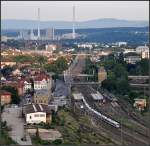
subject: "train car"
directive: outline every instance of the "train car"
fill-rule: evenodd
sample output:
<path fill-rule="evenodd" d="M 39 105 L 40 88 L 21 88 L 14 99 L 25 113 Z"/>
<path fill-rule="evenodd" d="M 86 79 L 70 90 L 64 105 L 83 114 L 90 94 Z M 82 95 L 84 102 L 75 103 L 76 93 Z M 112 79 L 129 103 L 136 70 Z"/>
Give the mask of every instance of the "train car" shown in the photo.
<path fill-rule="evenodd" d="M 111 119 L 96 111 L 90 107 L 84 98 L 83 96 L 83 101 L 87 108 L 94 113 L 99 116 L 102 120 L 115 127 L 118 128 L 120 127 L 120 124 L 117 122 Z"/>

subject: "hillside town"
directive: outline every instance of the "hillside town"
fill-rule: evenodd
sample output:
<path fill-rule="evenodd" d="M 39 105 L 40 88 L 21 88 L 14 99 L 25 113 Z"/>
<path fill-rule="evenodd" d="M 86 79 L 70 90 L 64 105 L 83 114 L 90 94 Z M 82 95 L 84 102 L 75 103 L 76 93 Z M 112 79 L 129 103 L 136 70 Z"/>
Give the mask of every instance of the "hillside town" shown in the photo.
<path fill-rule="evenodd" d="M 49 4 L 52 2 L 43 2 L 43 10 L 41 1 L 38 9 L 36 5 L 37 20 L 3 20 L 2 26 L 1 45 L 1 71 L 0 76 L 1 80 L 0 89 L 0 114 L 1 118 L 0 125 L 0 145 L 60 145 L 64 146 L 79 145 L 127 145 L 138 145 L 149 146 L 149 65 L 149 53 L 148 30 L 147 21 L 131 21 L 107 18 L 103 19 L 81 21 L 76 21 L 76 16 L 77 6 L 71 4 L 71 8 L 72 21 L 54 21 L 53 23 L 49 21 L 44 21 L 44 14 L 46 10 L 46 17 L 52 17 L 51 12 L 53 8 L 50 4 L 47 10 L 45 4 Z M 14 13 L 16 10 L 19 16 L 18 7 L 24 9 L 26 7 L 19 5 L 15 7 L 11 5 Z M 29 14 L 33 13 L 34 6 L 29 7 Z M 3 12 L 6 12 L 5 8 L 9 2 L 3 4 Z M 95 10 L 99 11 L 101 6 L 96 5 Z M 89 13 L 95 13 L 92 8 Z M 62 4 L 59 10 L 64 9 Z M 64 14 L 69 10 L 66 7 Z M 89 7 L 86 12 L 88 17 Z M 18 27 L 16 30 L 10 27 Z M 24 15 L 29 16 L 25 12 Z M 5 22 L 8 28 L 6 29 Z M 63 28 L 60 28 L 60 23 Z M 121 8 L 123 12 L 124 7 Z M 124 14 L 128 13 L 126 10 Z"/>

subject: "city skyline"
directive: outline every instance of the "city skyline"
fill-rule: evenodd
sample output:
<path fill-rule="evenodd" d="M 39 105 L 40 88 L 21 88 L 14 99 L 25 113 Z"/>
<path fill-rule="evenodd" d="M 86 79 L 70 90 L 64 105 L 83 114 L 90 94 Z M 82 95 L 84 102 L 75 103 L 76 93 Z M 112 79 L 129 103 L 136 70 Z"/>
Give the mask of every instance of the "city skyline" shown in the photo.
<path fill-rule="evenodd" d="M 71 14 L 73 4 L 76 8 L 76 21 L 86 21 L 95 19 L 112 18 L 118 19 L 133 20 L 144 20 L 148 21 L 149 19 L 149 13 L 148 1 L 143 1 L 137 2 L 133 1 L 129 2 L 123 2 L 119 1 L 119 2 L 115 1 L 111 2 L 105 1 L 107 2 L 100 2 L 96 1 L 92 2 L 88 1 L 87 2 L 79 1 L 75 2 L 75 1 L 70 2 L 65 1 L 61 2 L 56 1 L 48 2 L 47 1 L 43 2 L 40 1 L 36 2 L 31 1 L 31 2 L 24 1 L 22 2 L 13 2 L 3 1 L 2 4 L 2 11 L 1 9 L 2 15 L 2 19 L 6 19 L 33 20 L 37 20 L 37 9 L 40 8 L 41 12 L 41 21 L 51 21 L 51 20 L 55 21 L 59 20 L 60 21 L 72 21 L 72 15 L 67 14 Z"/>

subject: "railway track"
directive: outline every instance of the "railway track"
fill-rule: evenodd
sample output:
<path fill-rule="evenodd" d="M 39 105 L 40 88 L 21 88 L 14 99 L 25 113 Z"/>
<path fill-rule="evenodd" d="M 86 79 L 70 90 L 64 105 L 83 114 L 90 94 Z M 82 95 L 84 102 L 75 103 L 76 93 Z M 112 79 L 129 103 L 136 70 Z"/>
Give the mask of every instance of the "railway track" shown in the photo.
<path fill-rule="evenodd" d="M 133 130 L 137 133 L 143 136 L 148 138 L 148 129 L 145 125 L 144 123 L 144 125 L 140 123 L 142 122 L 139 122 L 142 120 L 138 120 L 140 119 L 136 117 L 134 118 L 131 116 L 129 116 L 133 114 L 128 115 L 130 114 L 127 114 L 130 112 L 127 112 L 127 108 L 128 107 L 124 108 L 126 106 L 122 107 L 122 105 L 119 104 L 121 102 L 117 102 L 118 104 L 119 105 L 120 105 L 118 108 L 121 108 L 122 112 L 123 110 L 125 112 L 128 119 L 131 119 L 138 123 L 139 126 L 140 124 L 140 127 L 138 129 L 134 128 L 130 128 L 126 125 L 122 123 L 122 126 L 126 127 L 124 128 L 126 129 L 130 129 L 132 133 Z M 97 103 L 95 103 L 96 107 L 95 107 L 97 111 L 104 113 L 105 111 L 100 110 L 100 107 L 99 109 Z M 120 109 L 116 109 L 118 110 L 114 109 L 112 109 L 116 111 L 114 112 L 119 113 L 117 112 L 121 110 Z M 111 116 L 107 114 L 106 114 L 108 117 L 113 118 L 113 116 Z M 134 116 L 136 116 L 135 114 Z"/>
<path fill-rule="evenodd" d="M 110 125 L 109 125 L 96 116 L 92 113 L 91 112 L 87 112 L 88 109 L 84 111 L 87 113 L 85 114 L 89 116 L 90 114 L 90 118 L 92 118 L 96 124 L 95 123 L 96 127 L 92 129 L 95 131 L 99 131 L 107 133 L 109 136 L 110 137 L 116 141 L 120 142 L 119 143 L 127 144 L 127 145 L 131 144 L 142 145 L 146 145 L 144 144 L 148 145 L 148 143 L 144 140 L 141 138 L 137 140 L 137 138 L 134 134 L 134 137 L 130 131 L 130 135 L 128 132 L 124 131 L 124 130 L 123 126 L 122 129 L 117 129 L 113 127 Z M 76 114 L 75 117 L 77 118 Z M 122 135 L 121 133 L 122 131 Z"/>
<path fill-rule="evenodd" d="M 127 105 L 122 102 L 124 101 L 119 100 L 118 104 L 119 104 L 122 110 L 128 114 L 131 118 L 145 127 L 148 127 L 148 122 L 143 119 L 141 119 L 138 115 L 137 117 L 137 113 L 136 115 L 132 110 L 129 109 L 129 111 Z"/>
<path fill-rule="evenodd" d="M 92 113 L 90 111 L 90 118 L 92 118 L 96 121 L 97 127 L 96 129 L 101 130 L 107 131 L 108 134 L 109 132 L 110 137 L 115 137 L 115 139 L 122 142 L 123 141 L 128 144 L 145 145 L 149 145 L 148 141 L 149 143 L 148 137 L 147 137 L 141 133 L 139 133 L 136 131 L 131 131 L 130 129 L 123 125 L 121 125 L 121 128 L 116 128 L 111 125 L 110 125 L 102 120 Z M 96 91 L 92 88 L 90 87 L 89 89 L 88 85 L 75 85 L 75 86 L 78 90 L 78 91 L 82 93 L 87 101 L 90 105 L 90 106 L 94 108 L 94 109 L 99 111 L 99 108 L 97 108 L 93 101 L 89 96 L 91 93 Z M 79 64 L 74 67 L 77 68 L 72 71 L 76 72 L 81 72 L 81 68 L 78 66 Z M 87 112 L 89 112 L 87 108 L 86 111 Z M 82 69 L 83 71 L 83 68 Z"/>
<path fill-rule="evenodd" d="M 105 128 L 109 127 L 110 129 L 108 130 L 113 130 L 113 134 L 115 132 L 117 135 L 118 134 L 122 132 L 122 133 L 126 138 L 131 140 L 132 142 L 134 138 L 135 141 L 133 142 L 138 141 L 137 145 L 138 144 L 147 144 L 148 146 L 148 137 L 144 135 L 145 134 L 138 132 L 140 131 L 134 131 L 130 129 L 123 125 L 121 125 L 122 131 L 120 131 L 120 129 L 114 130 L 117 128 L 113 129 L 115 128 L 111 126 L 113 128 L 110 128 L 110 126 L 107 122 L 107 125 L 103 120 L 102 125 L 105 125 L 104 129 Z M 93 106 L 94 109 L 99 111 L 99 107 L 98 109 L 94 103 L 93 104 L 92 98 L 91 100 L 89 96 L 91 93 L 90 87 L 89 89 L 88 86 L 83 86 L 81 87 L 80 85 L 77 87 L 79 91 L 83 94 L 87 101 L 91 106 Z M 119 133 L 117 133 L 116 132 L 117 131 L 119 131 Z"/>
<path fill-rule="evenodd" d="M 122 123 L 121 124 L 124 128 L 125 129 L 132 133 L 133 130 L 136 134 L 137 133 L 142 136 L 148 138 L 148 129 L 144 128 L 146 127 L 141 127 L 140 125 L 139 129 L 133 128 L 128 126 L 122 122 L 120 121 L 122 120 L 118 121 L 118 122 Z M 97 107 L 97 111 L 102 112 L 100 113 L 104 113 L 104 111 L 103 111 L 98 108 Z M 114 117 L 107 114 L 105 115 L 108 117 L 112 118 Z M 95 102 L 96 106 L 97 106 L 97 105 Z M 115 109 L 114 108 L 114 110 L 115 110 Z M 116 110 L 116 112 L 117 112 L 117 111 Z"/>

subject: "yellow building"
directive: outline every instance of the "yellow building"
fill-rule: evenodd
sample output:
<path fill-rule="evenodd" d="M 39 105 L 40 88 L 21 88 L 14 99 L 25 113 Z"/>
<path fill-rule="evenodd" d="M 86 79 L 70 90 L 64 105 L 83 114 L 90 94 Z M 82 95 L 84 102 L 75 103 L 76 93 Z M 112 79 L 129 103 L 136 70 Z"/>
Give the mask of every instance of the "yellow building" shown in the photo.
<path fill-rule="evenodd" d="M 104 67 L 100 67 L 98 73 L 98 81 L 101 82 L 105 80 L 106 78 L 107 80 L 107 73 Z"/>
<path fill-rule="evenodd" d="M 42 90 L 36 90 L 34 96 L 34 103 L 39 104 L 48 104 L 50 99 L 50 91 L 45 89 L 40 89 Z"/>

